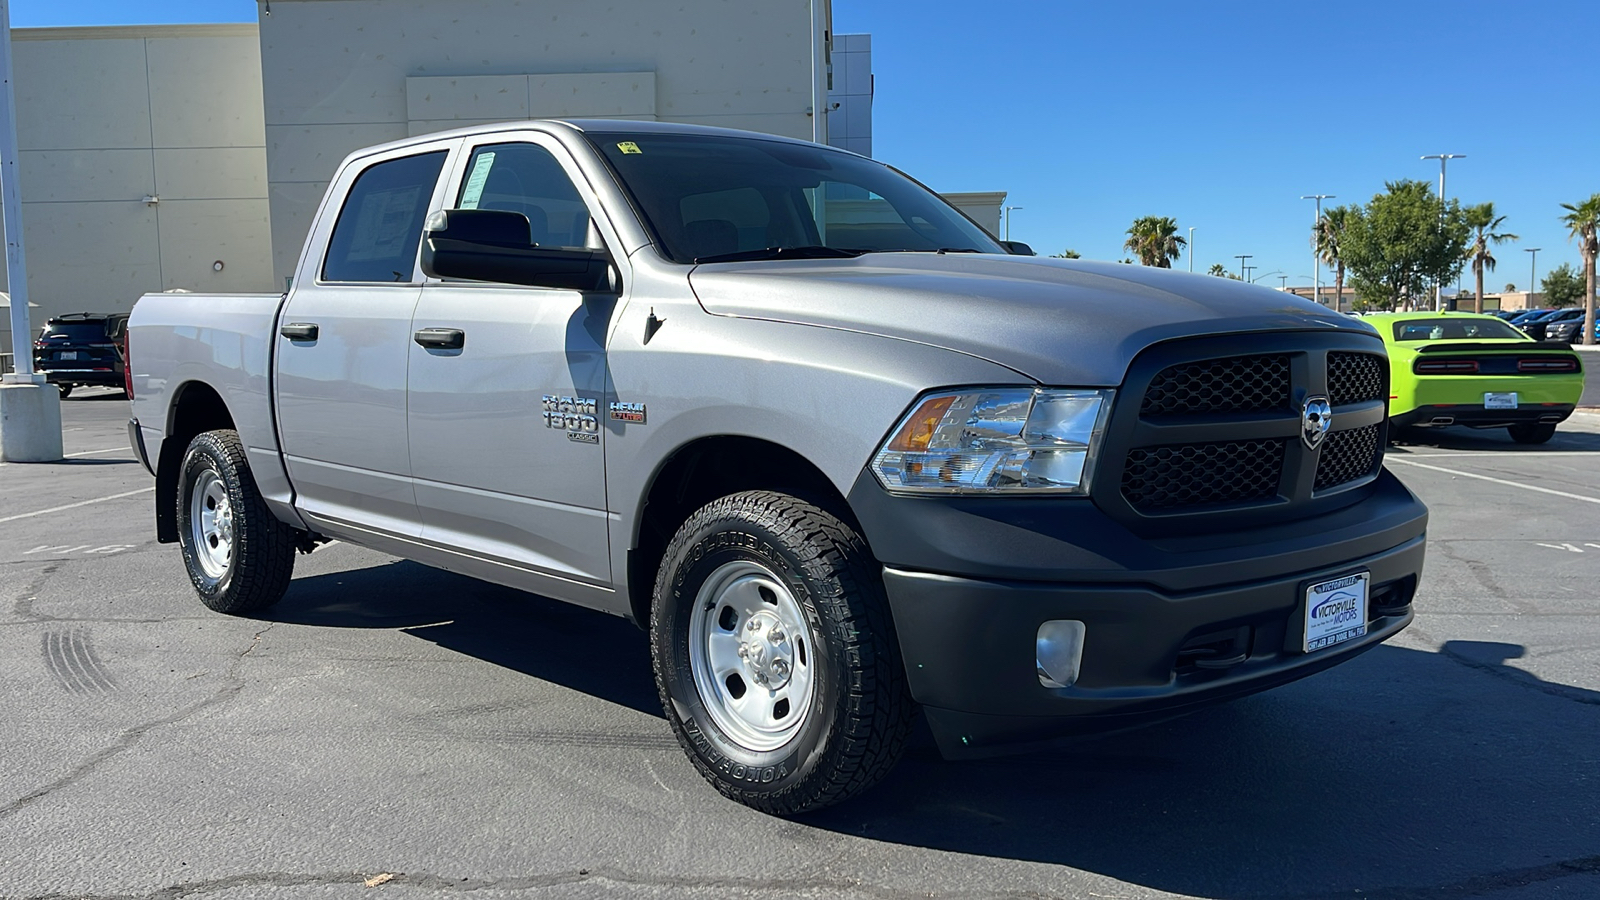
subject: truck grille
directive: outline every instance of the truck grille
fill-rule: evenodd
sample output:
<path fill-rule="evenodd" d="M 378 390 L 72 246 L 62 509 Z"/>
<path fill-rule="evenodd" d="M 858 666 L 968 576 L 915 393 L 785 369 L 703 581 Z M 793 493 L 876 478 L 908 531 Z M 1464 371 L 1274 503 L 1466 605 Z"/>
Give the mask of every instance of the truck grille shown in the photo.
<path fill-rule="evenodd" d="M 1374 425 L 1329 434 L 1320 451 L 1317 467 L 1314 489 L 1318 491 L 1344 484 L 1370 474 L 1374 469 L 1379 456 L 1380 425 Z"/>
<path fill-rule="evenodd" d="M 1328 357 L 1328 394 L 1330 403 L 1335 406 L 1384 399 L 1386 359 L 1373 354 L 1342 352 L 1329 352 Z"/>
<path fill-rule="evenodd" d="M 1370 481 L 1380 469 L 1386 430 L 1389 365 L 1370 338 L 1347 333 L 1319 334 L 1300 332 L 1196 339 L 1155 346 L 1136 359 L 1124 383 L 1125 396 L 1139 398 L 1136 403 L 1120 403 L 1113 412 L 1103 450 L 1113 462 L 1100 468 L 1093 493 L 1103 508 L 1137 528 L 1177 528 L 1196 515 L 1223 526 L 1231 519 L 1253 527 L 1330 510 L 1360 496 L 1348 491 Z M 1321 395 L 1336 408 L 1331 431 L 1316 449 L 1301 441 L 1303 402 Z"/>
<path fill-rule="evenodd" d="M 1232 503 L 1270 498 L 1276 494 L 1282 475 L 1285 440 L 1253 440 L 1143 448 L 1130 451 L 1122 477 L 1122 493 L 1136 509 L 1169 509 L 1197 505 Z"/>
<path fill-rule="evenodd" d="M 1290 402 L 1290 368 L 1288 355 L 1279 354 L 1215 359 L 1168 367 L 1154 378 L 1145 393 L 1141 407 L 1142 415 L 1185 414 L 1260 411 L 1278 408 L 1287 409 Z"/>

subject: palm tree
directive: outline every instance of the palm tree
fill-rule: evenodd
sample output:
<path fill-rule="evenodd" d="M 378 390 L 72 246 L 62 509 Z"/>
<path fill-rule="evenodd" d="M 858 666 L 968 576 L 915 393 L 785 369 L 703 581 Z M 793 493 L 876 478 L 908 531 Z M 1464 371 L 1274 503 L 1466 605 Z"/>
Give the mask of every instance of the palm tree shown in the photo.
<path fill-rule="evenodd" d="M 1136 255 L 1143 265 L 1165 268 L 1170 268 L 1173 261 L 1181 256 L 1182 248 L 1186 246 L 1186 240 L 1177 235 L 1178 227 L 1171 217 L 1146 216 L 1135 220 L 1127 233 L 1130 237 L 1125 241 L 1124 249 Z"/>
<path fill-rule="evenodd" d="M 1584 263 L 1586 283 L 1585 300 L 1586 315 L 1583 330 L 1583 344 L 1595 344 L 1595 330 L 1596 260 L 1600 253 L 1600 192 L 1578 204 L 1561 204 L 1569 213 L 1562 217 L 1562 222 L 1569 228 L 1570 238 L 1577 238 L 1580 252 Z"/>
<path fill-rule="evenodd" d="M 1505 216 L 1497 216 L 1492 201 L 1467 208 L 1466 220 L 1473 233 L 1473 242 L 1466 252 L 1476 279 L 1474 302 L 1474 313 L 1482 313 L 1485 270 L 1492 271 L 1496 268 L 1496 260 L 1492 254 L 1492 245 L 1519 239 L 1517 235 L 1497 231 L 1503 224 Z"/>
<path fill-rule="evenodd" d="M 1069 248 L 1058 254 L 1051 254 L 1049 258 L 1073 259 L 1077 259 L 1081 258 L 1081 254 L 1073 249 Z"/>
<path fill-rule="evenodd" d="M 1321 218 L 1314 224 L 1312 241 L 1314 250 L 1319 260 L 1335 270 L 1336 276 L 1335 294 L 1332 308 L 1337 311 L 1342 307 L 1342 294 L 1345 272 L 1345 266 L 1342 256 L 1342 242 L 1349 209 L 1343 205 L 1326 209 Z"/>
<path fill-rule="evenodd" d="M 1221 263 L 1213 263 L 1209 269 L 1207 274 L 1217 277 L 1229 277 L 1233 274 L 1225 268 Z"/>

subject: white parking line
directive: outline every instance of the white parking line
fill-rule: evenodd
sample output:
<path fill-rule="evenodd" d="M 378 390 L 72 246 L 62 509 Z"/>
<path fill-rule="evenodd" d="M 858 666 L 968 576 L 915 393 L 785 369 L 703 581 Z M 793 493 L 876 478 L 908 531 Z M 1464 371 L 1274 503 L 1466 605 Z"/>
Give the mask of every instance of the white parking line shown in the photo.
<path fill-rule="evenodd" d="M 1504 450 L 1484 451 L 1460 451 L 1434 452 L 1411 450 L 1406 455 L 1422 458 L 1445 457 L 1465 457 L 1488 458 L 1513 457 L 1591 457 L 1600 456 L 1600 451 L 1567 451 L 1556 449 L 1537 451 L 1508 451 Z M 1386 459 L 1393 457 L 1386 454 Z"/>
<path fill-rule="evenodd" d="M 63 455 L 67 458 L 72 458 L 110 453 L 124 452 L 132 453 L 131 448 L 124 447 L 78 452 Z"/>
<path fill-rule="evenodd" d="M 0 524 L 43 515 L 134 496 L 146 493 L 152 492 L 156 489 L 153 486 L 137 490 L 55 507 L 47 509 L 0 518 Z"/>
<path fill-rule="evenodd" d="M 1385 463 L 1395 463 L 1465 477 L 1486 481 L 1506 486 L 1592 503 L 1600 504 L 1600 498 L 1549 489 L 1485 475 L 1430 465 L 1411 460 L 1385 456 Z"/>

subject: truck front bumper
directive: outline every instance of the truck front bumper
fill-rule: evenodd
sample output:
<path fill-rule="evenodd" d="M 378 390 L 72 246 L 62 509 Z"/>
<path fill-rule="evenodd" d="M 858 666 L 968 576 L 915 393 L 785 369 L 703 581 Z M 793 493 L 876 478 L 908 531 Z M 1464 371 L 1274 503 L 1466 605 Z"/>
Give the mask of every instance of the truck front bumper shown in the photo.
<path fill-rule="evenodd" d="M 1039 505 L 1029 500 L 930 500 L 894 497 L 859 481 L 850 499 L 885 569 L 885 582 L 912 695 L 922 705 L 943 754 L 955 758 L 1010 752 L 1056 739 L 1132 727 L 1287 683 L 1349 660 L 1408 626 L 1425 551 L 1426 508 L 1386 471 L 1363 500 L 1334 513 L 1251 533 L 1149 539 L 1128 532 L 1087 503 Z M 1370 574 L 1367 635 L 1323 650 L 1303 652 L 1306 587 L 1363 570 Z M 1049 620 L 1075 620 L 1085 625 L 1079 678 L 1070 687 L 1045 687 L 1035 664 L 1038 627 Z"/>

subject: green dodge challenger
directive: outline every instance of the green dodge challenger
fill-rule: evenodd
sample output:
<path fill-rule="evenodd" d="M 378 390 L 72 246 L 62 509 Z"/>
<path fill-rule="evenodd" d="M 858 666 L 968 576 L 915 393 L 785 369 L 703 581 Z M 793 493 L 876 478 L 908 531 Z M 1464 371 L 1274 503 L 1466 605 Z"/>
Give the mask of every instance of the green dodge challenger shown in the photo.
<path fill-rule="evenodd" d="M 1462 425 L 1475 428 L 1506 427 L 1515 442 L 1527 444 L 1545 443 L 1553 436 L 1557 424 L 1572 414 L 1584 388 L 1581 359 L 1565 343 L 1537 342 L 1496 317 L 1466 313 L 1417 312 L 1368 315 L 1362 319 L 1377 328 L 1388 350 L 1391 372 L 1388 410 L 1392 427 Z"/>

